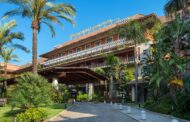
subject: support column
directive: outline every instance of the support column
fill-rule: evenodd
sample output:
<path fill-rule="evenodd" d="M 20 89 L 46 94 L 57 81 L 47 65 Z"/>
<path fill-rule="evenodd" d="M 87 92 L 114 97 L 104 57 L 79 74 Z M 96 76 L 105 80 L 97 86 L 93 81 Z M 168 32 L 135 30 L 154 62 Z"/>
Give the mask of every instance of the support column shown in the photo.
<path fill-rule="evenodd" d="M 59 82 L 58 84 L 58 79 L 57 78 L 53 78 L 52 83 L 52 84 L 55 88 L 57 91 L 59 88 L 58 86 Z"/>
<path fill-rule="evenodd" d="M 135 86 L 132 86 L 131 89 L 131 98 L 132 102 L 135 102 Z"/>
<path fill-rule="evenodd" d="M 88 90 L 89 99 L 92 100 L 92 96 L 94 93 L 94 87 L 93 83 L 90 83 L 89 86 L 89 92 Z"/>
<path fill-rule="evenodd" d="M 87 82 L 85 85 L 85 92 L 88 93 L 89 91 L 89 86 Z"/>

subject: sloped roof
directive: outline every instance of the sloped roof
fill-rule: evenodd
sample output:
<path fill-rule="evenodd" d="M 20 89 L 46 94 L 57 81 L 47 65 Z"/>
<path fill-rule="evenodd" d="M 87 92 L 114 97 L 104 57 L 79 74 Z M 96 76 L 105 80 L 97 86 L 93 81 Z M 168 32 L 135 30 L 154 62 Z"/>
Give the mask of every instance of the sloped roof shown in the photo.
<path fill-rule="evenodd" d="M 7 66 L 7 70 L 8 72 L 12 72 L 17 70 L 21 67 L 13 64 L 8 64 Z M 3 70 L 4 63 L 2 61 L 0 64 L 0 67 L 1 65 L 0 70 Z"/>
<path fill-rule="evenodd" d="M 45 57 L 49 54 L 53 52 L 54 52 L 58 51 L 64 48 L 73 44 L 75 44 L 81 41 L 97 35 L 108 31 L 119 26 L 120 25 L 122 24 L 116 23 L 105 27 L 93 32 L 82 36 L 76 39 L 68 41 L 64 43 L 57 48 L 54 48 L 53 50 L 41 55 L 41 57 Z M 150 14 L 146 16 L 141 14 L 136 14 L 136 15 L 128 17 L 129 18 L 132 20 L 137 20 L 143 18 L 141 19 L 148 17 L 154 16 L 157 17 L 155 14 Z"/>

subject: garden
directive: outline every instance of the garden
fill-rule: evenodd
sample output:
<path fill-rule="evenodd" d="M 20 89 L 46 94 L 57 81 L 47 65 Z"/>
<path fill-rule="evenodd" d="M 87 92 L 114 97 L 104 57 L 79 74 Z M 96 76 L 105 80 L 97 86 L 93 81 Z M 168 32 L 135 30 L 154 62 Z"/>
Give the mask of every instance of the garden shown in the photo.
<path fill-rule="evenodd" d="M 7 90 L 4 90 L 3 94 L 1 94 L 3 98 L 7 98 L 8 103 L 0 107 L 0 117 L 2 122 L 11 122 L 14 120 L 21 122 L 31 121 L 38 122 L 52 117 L 56 115 L 71 105 L 73 100 L 71 99 L 71 95 L 69 91 L 65 85 L 64 84 L 60 84 L 58 89 L 51 85 L 46 79 L 41 76 L 32 74 L 33 73 L 25 73 L 20 76 L 20 77 L 16 79 L 18 83 L 16 85 L 8 86 Z"/>

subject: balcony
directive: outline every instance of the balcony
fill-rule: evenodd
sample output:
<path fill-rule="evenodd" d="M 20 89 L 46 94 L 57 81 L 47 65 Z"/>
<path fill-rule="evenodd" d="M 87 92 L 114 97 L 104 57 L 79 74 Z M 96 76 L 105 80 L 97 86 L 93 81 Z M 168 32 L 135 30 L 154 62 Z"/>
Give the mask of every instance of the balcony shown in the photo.
<path fill-rule="evenodd" d="M 61 62 L 68 61 L 72 59 L 77 58 L 91 54 L 92 54 L 103 51 L 107 50 L 120 46 L 128 44 L 130 44 L 133 42 L 131 41 L 126 41 L 125 39 L 121 39 L 116 41 L 111 42 L 101 45 L 88 49 L 78 52 L 64 56 L 63 56 L 53 59 L 47 61 L 42 63 L 42 65 L 46 66 L 54 64 Z"/>
<path fill-rule="evenodd" d="M 95 68 L 99 68 L 97 67 L 102 68 L 109 67 L 104 63 L 98 63 L 96 64 L 95 64 L 87 66 L 85 66 L 92 69 Z M 121 62 L 125 64 L 133 64 L 134 62 L 134 57 L 129 57 L 125 59 L 120 59 Z"/>

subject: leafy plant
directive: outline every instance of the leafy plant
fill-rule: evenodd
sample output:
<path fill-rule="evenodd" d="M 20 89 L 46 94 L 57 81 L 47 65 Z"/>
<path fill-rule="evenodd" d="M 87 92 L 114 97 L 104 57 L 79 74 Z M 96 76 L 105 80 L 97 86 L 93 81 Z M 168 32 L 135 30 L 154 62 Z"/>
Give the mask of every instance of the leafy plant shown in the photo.
<path fill-rule="evenodd" d="M 64 84 L 59 84 L 58 89 L 58 90 L 54 88 L 53 87 L 51 96 L 52 100 L 56 103 L 60 103 L 69 102 L 67 101 L 71 98 L 71 94 L 68 89 L 66 85 Z"/>
<path fill-rule="evenodd" d="M 88 101 L 89 99 L 88 94 L 84 94 L 80 93 L 77 97 L 77 101 Z"/>
<path fill-rule="evenodd" d="M 16 120 L 19 122 L 40 122 L 45 119 L 47 118 L 47 113 L 44 109 L 40 108 L 31 108 L 27 109 L 24 113 L 21 113 L 16 116 Z"/>
<path fill-rule="evenodd" d="M 18 78 L 15 80 L 18 82 L 16 86 L 15 90 L 13 90 L 13 92 L 11 96 L 11 104 L 14 106 L 20 107 L 24 109 L 26 109 L 32 107 L 38 107 L 40 106 L 49 104 L 51 102 L 51 98 L 50 93 L 51 87 L 47 80 L 41 76 L 40 75 L 36 75 L 31 73 L 27 73 L 23 74 Z"/>
<path fill-rule="evenodd" d="M 32 63 L 33 65 L 32 70 L 33 68 L 33 73 L 37 74 L 37 35 L 40 30 L 41 30 L 42 24 L 46 25 L 50 30 L 52 34 L 52 38 L 55 34 L 54 25 L 53 27 L 52 23 L 58 23 L 61 27 L 62 25 L 62 21 L 60 20 L 65 20 L 73 24 L 74 24 L 73 18 L 75 15 L 76 11 L 73 6 L 69 5 L 70 4 L 57 3 L 53 3 L 52 0 L 34 0 L 30 1 L 26 0 L 1 0 L 1 2 L 6 2 L 10 4 L 13 4 L 17 6 L 18 7 L 5 13 L 4 16 L 13 16 L 18 15 L 24 18 L 25 17 L 29 18 L 31 21 L 31 25 L 30 25 L 33 31 L 33 36 L 32 40 L 33 44 L 33 52 L 32 56 L 33 58 Z"/>

